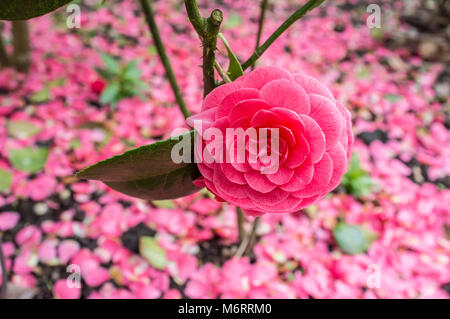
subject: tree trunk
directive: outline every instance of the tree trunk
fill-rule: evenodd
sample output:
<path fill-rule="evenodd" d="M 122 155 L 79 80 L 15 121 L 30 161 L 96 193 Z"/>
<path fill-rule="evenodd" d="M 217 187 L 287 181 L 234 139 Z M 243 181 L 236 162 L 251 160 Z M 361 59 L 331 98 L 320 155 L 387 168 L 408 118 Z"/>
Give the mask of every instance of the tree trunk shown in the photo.
<path fill-rule="evenodd" d="M 3 25 L 0 21 L 0 68 L 9 66 L 10 64 L 10 62 L 7 54 L 6 49 L 4 45 L 2 35 L 3 29 Z"/>
<path fill-rule="evenodd" d="M 27 21 L 12 21 L 12 32 L 14 52 L 13 55 L 13 63 L 16 68 L 19 72 L 28 72 L 30 64 L 30 52 L 29 35 L 29 31 Z"/>

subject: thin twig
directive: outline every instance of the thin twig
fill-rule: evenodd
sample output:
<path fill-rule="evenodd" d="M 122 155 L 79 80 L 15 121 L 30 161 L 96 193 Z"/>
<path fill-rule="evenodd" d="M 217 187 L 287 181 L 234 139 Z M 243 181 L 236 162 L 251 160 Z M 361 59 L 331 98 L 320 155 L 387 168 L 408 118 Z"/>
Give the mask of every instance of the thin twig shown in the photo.
<path fill-rule="evenodd" d="M 179 107 L 185 118 L 189 117 L 191 115 L 187 108 L 186 104 L 183 98 L 181 91 L 179 87 L 173 70 L 171 65 L 170 60 L 167 55 L 164 45 L 161 39 L 159 31 L 155 21 L 153 8 L 152 7 L 148 0 L 140 0 L 141 5 L 143 9 L 146 19 L 148 25 L 153 38 L 154 43 L 166 73 L 166 77 L 167 77 L 169 81 Z"/>
<path fill-rule="evenodd" d="M 240 207 L 237 207 L 236 210 L 237 216 L 238 234 L 238 242 L 241 243 L 245 236 L 244 224 L 245 222 L 245 216 Z"/>
<path fill-rule="evenodd" d="M 229 83 L 232 82 L 227 73 L 222 67 L 216 59 L 215 63 L 215 67 L 218 73 L 221 77 L 225 83 Z"/>
<path fill-rule="evenodd" d="M 6 258 L 3 252 L 3 242 L 0 234 L 0 262 L 2 274 L 2 283 L 0 289 L 0 299 L 6 299 L 7 297 L 8 283 L 8 277 L 6 265 Z"/>
<path fill-rule="evenodd" d="M 251 232 L 249 236 L 249 242 L 244 253 L 245 255 L 249 255 L 253 249 L 254 244 L 255 246 L 256 240 L 256 232 L 260 222 L 261 218 L 262 217 L 256 217 L 254 221 L 253 220 L 252 228 Z"/>
<path fill-rule="evenodd" d="M 243 256 L 247 256 L 252 250 L 255 243 L 256 236 L 256 232 L 260 222 L 260 217 L 256 217 L 252 224 L 252 228 L 250 234 L 244 237 L 234 257 L 238 258 Z"/>
<path fill-rule="evenodd" d="M 268 0 L 262 0 L 261 7 L 260 16 L 258 25 L 258 29 L 256 43 L 255 50 L 257 50 L 260 45 L 261 38 L 262 34 L 265 17 L 265 15 L 268 5 Z M 252 70 L 255 68 L 256 59 L 251 66 Z"/>
<path fill-rule="evenodd" d="M 310 0 L 293 14 L 276 30 L 274 32 L 261 46 L 256 49 L 251 57 L 246 61 L 242 65 L 243 70 L 245 70 L 256 62 L 261 55 L 266 51 L 275 40 L 295 22 L 304 16 L 309 12 L 324 2 L 326 0 Z"/>

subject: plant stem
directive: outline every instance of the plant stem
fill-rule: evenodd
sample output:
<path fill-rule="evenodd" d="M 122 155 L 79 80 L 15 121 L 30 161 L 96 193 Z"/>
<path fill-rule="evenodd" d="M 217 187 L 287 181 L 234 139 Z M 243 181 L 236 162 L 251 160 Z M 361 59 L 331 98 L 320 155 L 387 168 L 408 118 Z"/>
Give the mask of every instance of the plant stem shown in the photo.
<path fill-rule="evenodd" d="M 6 49 L 4 45 L 2 36 L 3 28 L 3 24 L 4 23 L 0 22 L 0 68 L 5 67 L 10 65 L 10 63 L 8 55 Z"/>
<path fill-rule="evenodd" d="M 242 211 L 240 207 L 237 207 L 236 210 L 237 216 L 238 234 L 238 242 L 241 243 L 245 236 L 244 224 L 245 222 L 245 216 Z"/>
<path fill-rule="evenodd" d="M 257 36 L 255 50 L 256 51 L 260 45 L 260 42 L 262 34 L 263 27 L 264 23 L 265 15 L 268 5 L 268 0 L 262 0 L 261 7 L 260 16 L 259 20 Z M 255 60 L 251 66 L 252 70 L 253 70 L 255 66 L 256 60 Z"/>
<path fill-rule="evenodd" d="M 238 258 L 244 256 L 248 255 L 252 250 L 255 243 L 256 235 L 256 231 L 259 225 L 260 221 L 260 217 L 256 217 L 252 224 L 252 228 L 250 234 L 244 237 L 234 257 Z"/>
<path fill-rule="evenodd" d="M 203 49 L 203 70 L 204 96 L 205 96 L 216 87 L 214 76 L 214 66 L 220 73 L 220 65 L 218 66 L 215 60 L 215 54 L 220 26 L 223 20 L 223 15 L 221 11 L 217 9 L 213 10 L 209 18 L 205 19 L 201 17 L 196 0 L 185 0 L 186 10 L 190 21 L 202 41 Z M 225 82 L 227 80 L 221 75 Z"/>
<path fill-rule="evenodd" d="M 205 21 L 204 20 L 201 16 L 198 8 L 197 1 L 195 0 L 185 0 L 185 5 L 189 19 L 195 30 L 202 40 L 203 41 L 205 31 L 204 28 Z"/>
<path fill-rule="evenodd" d="M 159 30 L 157 26 L 155 21 L 153 8 L 148 0 L 140 0 L 140 2 L 144 12 L 148 26 L 152 35 L 155 46 L 166 73 L 166 77 L 167 77 L 169 81 L 179 107 L 185 118 L 189 117 L 191 115 L 187 108 L 186 104 L 183 98 L 181 91 L 179 87 L 173 70 L 171 65 L 170 60 L 167 55 L 165 48 L 160 36 Z"/>
<path fill-rule="evenodd" d="M 256 240 L 256 232 L 258 227 L 260 223 L 261 217 L 256 217 L 254 221 L 253 222 L 251 232 L 249 236 L 249 242 L 245 250 L 244 255 L 249 255 L 253 249 L 254 244 L 255 246 Z"/>
<path fill-rule="evenodd" d="M 223 20 L 223 15 L 221 11 L 217 9 L 212 11 L 210 16 L 206 22 L 206 32 L 204 37 L 203 58 L 203 69 L 204 91 L 204 97 L 208 94 L 216 87 L 214 74 L 215 56 L 217 44 L 217 39 L 219 32 L 220 26 Z"/>
<path fill-rule="evenodd" d="M 215 63 L 215 67 L 217 71 L 225 83 L 229 83 L 232 82 L 232 81 L 225 70 L 222 67 L 216 59 Z"/>
<path fill-rule="evenodd" d="M 29 30 L 27 21 L 12 21 L 12 34 L 14 51 L 12 57 L 13 63 L 16 68 L 19 72 L 28 72 L 30 65 L 30 49 Z"/>
<path fill-rule="evenodd" d="M 287 19 L 263 44 L 256 49 L 251 57 L 246 61 L 242 65 L 243 70 L 245 70 L 256 62 L 258 59 L 282 33 L 286 30 L 295 22 L 304 16 L 309 12 L 324 2 L 326 0 L 310 0 Z"/>
<path fill-rule="evenodd" d="M 2 249 L 3 244 L 1 234 L 0 236 L 0 263 L 2 274 L 2 283 L 0 289 L 0 299 L 6 299 L 7 297 L 8 275 L 7 272 L 6 264 L 6 260 L 5 256 L 3 252 L 3 247 Z"/>

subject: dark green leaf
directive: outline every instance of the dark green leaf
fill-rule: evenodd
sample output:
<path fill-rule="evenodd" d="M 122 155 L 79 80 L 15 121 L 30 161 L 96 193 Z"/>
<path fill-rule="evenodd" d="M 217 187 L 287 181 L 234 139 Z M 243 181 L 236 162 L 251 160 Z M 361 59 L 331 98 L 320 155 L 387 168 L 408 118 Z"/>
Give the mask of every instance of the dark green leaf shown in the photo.
<path fill-rule="evenodd" d="M 111 73 L 108 70 L 96 67 L 95 69 L 100 76 L 104 79 L 109 81 L 110 80 L 116 75 Z"/>
<path fill-rule="evenodd" d="M 100 162 L 77 173 L 79 178 L 100 180 L 113 189 L 131 196 L 149 200 L 157 200 L 170 199 L 185 196 L 193 193 L 199 189 L 191 183 L 200 176 L 198 169 L 195 163 L 174 163 L 171 156 L 172 149 L 183 137 L 190 139 L 191 149 L 191 158 L 193 158 L 192 154 L 194 142 L 194 131 L 190 131 L 174 139 L 170 139 L 158 142 L 132 150 L 126 152 L 122 154 Z"/>
<path fill-rule="evenodd" d="M 231 80 L 233 81 L 239 77 L 243 75 L 243 70 L 241 65 L 235 54 L 234 54 L 225 38 L 222 33 L 219 33 L 219 36 L 223 42 L 227 50 L 229 61 L 229 65 L 227 73 Z"/>
<path fill-rule="evenodd" d="M 73 0 L 0 0 L 0 20 L 25 20 L 46 14 L 72 1 Z"/>
<path fill-rule="evenodd" d="M 147 200 L 162 200 L 173 199 L 186 196 L 198 191 L 200 190 L 192 182 L 200 176 L 197 166 L 194 164 L 189 164 L 189 165 L 173 171 L 169 173 L 159 175 L 144 179 L 121 182 L 111 182 L 105 181 L 104 183 L 113 189 L 129 196 Z"/>
<path fill-rule="evenodd" d="M 336 242 L 343 252 L 349 254 L 358 254 L 367 251 L 370 246 L 375 239 L 376 241 L 377 235 L 373 233 L 358 225 L 352 225 L 340 222 L 333 228 L 333 235 Z"/>
<path fill-rule="evenodd" d="M 21 149 L 13 149 L 9 151 L 9 160 L 14 167 L 19 170 L 31 173 L 34 173 L 42 169 L 45 165 L 49 152 L 48 148 L 44 147 L 33 148 L 29 147 L 26 147 Z"/>
<path fill-rule="evenodd" d="M 146 259 L 154 268 L 162 270 L 167 266 L 168 260 L 166 255 L 166 251 L 160 246 L 155 238 L 151 237 L 144 236 L 139 239 L 139 249 L 140 255 Z"/>
<path fill-rule="evenodd" d="M 12 174 L 8 171 L 4 170 L 0 168 L 0 192 L 4 192 L 9 191 L 12 181 Z"/>

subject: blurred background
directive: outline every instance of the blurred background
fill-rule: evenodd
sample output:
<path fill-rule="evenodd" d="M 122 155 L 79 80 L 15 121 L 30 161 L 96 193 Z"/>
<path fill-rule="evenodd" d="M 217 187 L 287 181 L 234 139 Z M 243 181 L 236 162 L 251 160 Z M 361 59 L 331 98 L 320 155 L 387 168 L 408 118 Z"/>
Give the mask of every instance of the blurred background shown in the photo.
<path fill-rule="evenodd" d="M 77 170 L 126 150 L 169 137 L 174 129 L 186 126 L 177 106 L 137 0 L 82 0 L 44 16 L 26 21 L 0 21 L 0 231 L 7 272 L 2 268 L 2 287 L 7 280 L 9 298 L 449 298 L 450 288 L 450 25 L 450 2 L 445 0 L 425 1 L 327 1 L 291 27 L 260 57 L 257 66 L 272 65 L 313 75 L 328 86 L 339 101 L 352 112 L 355 143 L 351 165 L 340 186 L 317 204 L 294 214 L 272 214 L 263 216 L 257 231 L 258 242 L 249 257 L 233 258 L 237 248 L 236 207 L 216 202 L 207 190 L 176 200 L 148 202 L 121 195 L 98 182 L 81 181 L 73 176 Z M 202 101 L 202 45 L 187 18 L 183 2 L 178 0 L 153 1 L 158 26 L 190 112 L 199 112 Z M 239 59 L 245 62 L 255 48 L 261 1 L 253 0 L 198 1 L 204 17 L 217 7 L 224 12 L 222 31 Z M 269 1 L 262 37 L 263 41 L 305 1 Z M 228 65 L 226 50 L 220 43 L 217 56 L 222 65 Z"/>

